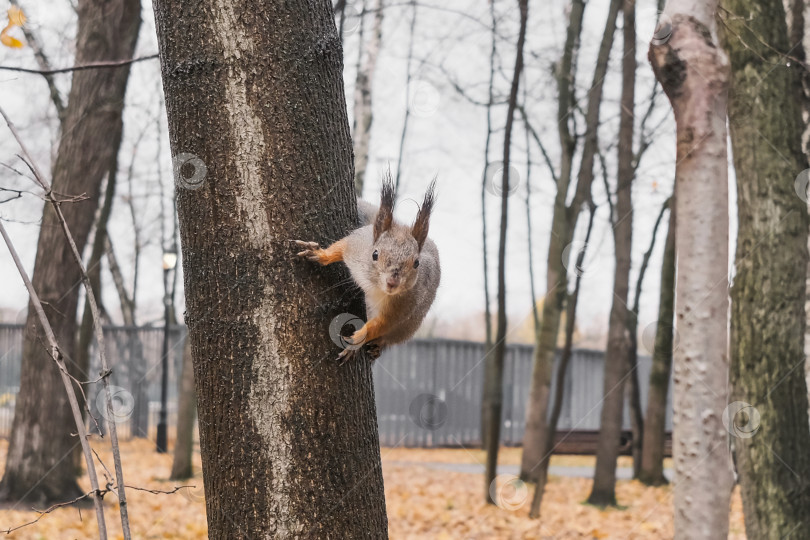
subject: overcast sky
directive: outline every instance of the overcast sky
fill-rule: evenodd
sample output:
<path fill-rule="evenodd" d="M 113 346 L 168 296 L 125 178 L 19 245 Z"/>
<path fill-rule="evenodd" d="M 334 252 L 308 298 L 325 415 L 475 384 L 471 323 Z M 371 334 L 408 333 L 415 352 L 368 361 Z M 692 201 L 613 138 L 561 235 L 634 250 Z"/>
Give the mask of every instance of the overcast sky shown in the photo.
<path fill-rule="evenodd" d="M 403 157 L 402 186 L 396 215 L 404 221 L 412 220 L 429 180 L 438 175 L 438 201 L 429 231 L 441 253 L 443 280 L 432 314 L 443 322 L 483 311 L 481 184 L 486 123 L 485 109 L 469 102 L 454 89 L 456 84 L 475 100 L 486 101 L 490 37 L 487 1 L 454 0 L 418 4 L 411 96 L 412 113 Z M 128 206 L 130 196 L 144 245 L 138 275 L 139 323 L 160 321 L 162 291 L 160 233 L 161 182 L 164 186 L 164 205 L 170 205 L 171 166 L 157 60 L 134 64 L 128 91 L 117 194 L 110 225 L 111 235 L 129 284 L 133 278 L 133 219 Z M 379 192 L 379 173 L 390 164 L 396 166 L 406 102 L 406 60 L 411 9 L 405 2 L 386 3 L 382 50 L 374 83 L 374 119 L 365 198 L 376 202 Z M 559 57 L 564 39 L 567 1 L 530 2 L 524 82 L 530 118 L 556 166 L 559 154 L 555 126 L 555 88 L 550 65 Z M 642 160 L 634 187 L 633 284 L 644 252 L 649 246 L 652 225 L 671 189 L 674 172 L 674 126 L 666 99 L 661 95 L 649 125 L 661 125 L 654 142 Z M 47 169 L 57 145 L 57 123 L 45 83 L 39 76 L 0 72 L 0 104 L 11 116 L 43 168 Z M 526 146 L 523 122 L 515 121 L 513 160 L 521 184 L 509 200 L 509 230 L 507 246 L 507 304 L 511 327 L 518 327 L 531 312 L 526 211 Z M 581 327 L 606 328 L 612 298 L 613 248 L 601 171 L 597 167 L 593 193 L 598 207 L 579 307 Z M 67 0 L 42 2 L 22 1 L 32 29 L 39 34 L 55 67 L 72 65 L 75 14 Z M 535 285 L 539 297 L 545 293 L 545 270 L 554 186 L 537 146 L 531 142 L 531 210 Z M 34 195 L 0 205 L 0 212 L 28 270 L 32 271 L 42 204 Z M 607 155 L 611 183 L 615 176 L 615 142 L 617 133 L 621 32 L 617 30 L 605 92 L 599 143 Z M 577 79 L 579 100 L 583 107 L 591 81 L 594 59 L 604 25 L 607 1 L 588 2 Z M 514 62 L 518 2 L 498 1 L 499 35 L 497 94 L 505 95 Z M 653 1 L 638 4 L 638 74 L 636 115 L 640 117 L 646 109 L 654 78 L 645 57 L 656 15 Z M 14 313 L 25 308 L 28 297 L 5 248 L 0 248 L 0 307 Z M 641 300 L 641 327 L 656 320 L 660 263 L 665 231 L 663 227 L 649 267 Z M 494 301 L 500 199 L 486 195 L 491 286 Z M 353 96 L 358 31 L 355 18 L 346 19 L 345 68 L 346 96 Z M 155 54 L 157 47 L 151 3 L 145 2 L 137 55 Z M 494 135 L 489 159 L 502 160 L 505 106 L 493 108 Z M 0 162 L 20 168 L 16 145 L 3 125 L 0 129 Z M 0 64 L 37 67 L 30 51 L 0 48 Z M 5 168 L 0 168 L 0 187 L 36 189 Z M 103 299 L 115 319 L 119 320 L 118 301 L 107 271 Z M 59 86 L 67 97 L 70 76 L 57 74 Z M 357 1 L 348 13 L 357 13 L 361 4 Z M 182 291 L 179 296 L 180 315 L 183 309 Z"/>

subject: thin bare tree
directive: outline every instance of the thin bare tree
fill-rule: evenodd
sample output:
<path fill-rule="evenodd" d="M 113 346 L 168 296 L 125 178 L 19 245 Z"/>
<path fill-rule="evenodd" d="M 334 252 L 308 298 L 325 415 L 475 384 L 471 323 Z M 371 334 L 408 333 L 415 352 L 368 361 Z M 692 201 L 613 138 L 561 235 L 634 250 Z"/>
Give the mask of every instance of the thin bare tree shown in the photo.
<path fill-rule="evenodd" d="M 483 421 L 486 431 L 486 449 L 485 498 L 489 504 L 495 504 L 493 488 L 497 471 L 497 459 L 500 442 L 501 417 L 503 401 L 503 375 L 506 347 L 507 318 L 506 313 L 506 242 L 508 207 L 508 200 L 512 192 L 510 185 L 511 138 L 515 111 L 517 107 L 519 86 L 523 69 L 523 50 L 525 42 L 528 16 L 528 0 L 518 0 L 520 15 L 520 23 L 516 51 L 516 56 L 507 108 L 507 113 L 504 131 L 503 166 L 500 190 L 501 200 L 501 210 L 498 261 L 498 302 L 497 327 L 493 353 L 486 357 L 486 380 L 483 399 L 485 416 Z"/>

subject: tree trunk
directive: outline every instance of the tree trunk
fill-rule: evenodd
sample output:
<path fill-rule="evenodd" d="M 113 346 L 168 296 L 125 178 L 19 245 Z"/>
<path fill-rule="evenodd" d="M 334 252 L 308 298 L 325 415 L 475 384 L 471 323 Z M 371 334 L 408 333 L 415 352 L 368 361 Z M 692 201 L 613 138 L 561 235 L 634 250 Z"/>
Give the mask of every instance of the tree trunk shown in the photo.
<path fill-rule="evenodd" d="M 632 430 L 632 441 L 631 445 L 633 465 L 633 478 L 638 479 L 641 474 L 644 435 L 645 431 L 644 417 L 642 409 L 638 371 L 638 314 L 640 310 L 640 299 L 643 282 L 655 244 L 658 230 L 665 212 L 670 208 L 671 197 L 664 202 L 653 227 L 650 244 L 643 257 L 636 284 L 633 306 L 628 321 L 628 330 L 630 341 L 630 347 L 628 353 L 628 364 L 630 371 L 628 379 L 628 397 L 630 409 Z M 638 158 L 636 158 L 636 167 L 638 164 Z"/>
<path fill-rule="evenodd" d="M 676 292 L 677 326 L 681 340 L 674 358 L 674 443 L 675 484 L 674 493 L 676 539 L 725 538 L 728 534 L 729 503 L 732 484 L 727 432 L 721 419 L 727 403 L 728 365 L 727 348 L 728 320 L 728 199 L 726 134 L 725 109 L 728 80 L 728 61 L 716 41 L 716 1 L 669 0 L 656 36 L 650 47 L 650 60 L 656 75 L 672 104 L 677 127 L 676 182 L 677 197 L 675 210 L 677 215 L 676 244 L 678 263 Z"/>
<path fill-rule="evenodd" d="M 563 403 L 565 383 L 572 353 L 573 339 L 582 274 L 578 272 L 575 282 L 575 287 L 568 300 L 566 316 L 565 341 L 556 375 L 555 384 L 557 389 L 548 422 L 548 430 L 544 442 L 545 446 L 542 461 L 537 465 L 536 476 L 536 485 L 530 509 L 530 517 L 534 519 L 540 517 L 540 510 L 548 477 L 548 469 L 553 449 L 553 444 Z M 590 210 L 588 225 L 585 240 L 585 247 L 579 252 L 576 262 L 578 268 L 583 266 L 587 247 L 592 231 L 596 207 L 592 204 Z"/>
<path fill-rule="evenodd" d="M 79 472 L 73 460 L 64 458 L 79 444 L 69 427 L 73 421 L 59 374 L 47 352 L 41 345 L 41 330 L 34 309 L 29 306 L 26 325 L 37 330 L 24 336 L 21 378 L 4 477 L 0 485 L 0 499 L 11 502 L 24 501 L 43 506 L 73 498 L 82 493 L 76 481 Z M 67 196 L 85 196 L 84 200 L 64 203 L 62 209 L 79 251 L 84 249 L 98 202 L 101 183 L 108 171 L 121 136 L 123 106 L 129 66 L 119 68 L 77 71 L 73 75 L 68 108 L 52 173 L 54 192 Z M 77 329 L 77 310 L 80 274 L 51 205 L 44 208 L 32 282 L 42 301 L 58 342 L 67 356 L 66 363 L 71 374 L 81 380 L 89 379 L 86 369 L 74 360 Z M 75 64 L 130 59 L 133 55 L 140 24 L 140 4 L 138 0 L 79 0 Z"/>
<path fill-rule="evenodd" d="M 675 200 L 671 198 L 669 224 L 662 263 L 660 286 L 658 319 L 649 384 L 645 424 L 639 479 L 645 484 L 656 486 L 668 483 L 663 473 L 664 448 L 666 433 L 666 414 L 673 349 L 673 333 L 675 270 L 675 233 L 676 225 Z"/>
<path fill-rule="evenodd" d="M 381 44 L 383 16 L 383 0 L 376 0 L 375 4 L 374 21 L 370 38 L 367 44 L 359 44 L 361 53 L 365 49 L 365 61 L 357 64 L 359 68 L 356 77 L 354 103 L 354 129 L 353 134 L 355 162 L 355 189 L 358 196 L 362 198 L 364 181 L 368 162 L 371 129 L 373 117 L 372 102 L 372 86 Z"/>
<path fill-rule="evenodd" d="M 342 77 L 342 48 L 328 0 L 257 4 L 240 0 L 224 3 L 206 0 L 191 7 L 180 0 L 161 0 L 154 3 L 171 144 L 177 170 L 176 179 L 189 331 L 196 384 L 209 539 L 292 537 L 386 538 L 387 524 L 370 362 L 366 356 L 341 366 L 328 331 L 332 318 L 347 312 L 363 314 L 361 298 L 348 302 L 346 292 L 334 286 L 349 276 L 342 265 L 325 268 L 294 261 L 293 238 L 316 239 L 323 244 L 345 235 L 357 220 L 351 142 Z"/>
<path fill-rule="evenodd" d="M 520 15 L 520 25 L 516 50 L 516 56 L 508 103 L 504 135 L 503 165 L 501 191 L 501 212 L 498 263 L 498 306 L 496 334 L 493 353 L 486 357 L 486 380 L 483 399 L 484 407 L 484 425 L 486 429 L 485 444 L 486 448 L 485 501 L 490 504 L 495 504 L 494 490 L 497 471 L 497 459 L 500 442 L 501 415 L 503 400 L 503 378 L 506 344 L 507 317 L 506 312 L 506 241 L 509 189 L 511 138 L 515 110 L 517 106 L 519 85 L 523 66 L 523 49 L 525 41 L 528 15 L 528 0 L 518 0 Z"/>
<path fill-rule="evenodd" d="M 175 480 L 183 480 L 193 477 L 193 467 L 192 463 L 194 423 L 196 415 L 196 397 L 194 389 L 194 378 L 191 348 L 191 340 L 186 336 L 182 360 L 181 376 L 178 385 L 178 393 L 179 397 L 177 419 L 175 447 L 170 479 Z"/>
<path fill-rule="evenodd" d="M 558 126 L 562 152 L 561 169 L 557 184 L 547 262 L 547 285 L 539 336 L 534 351 L 532 379 L 527 409 L 527 417 L 524 435 L 520 477 L 524 480 L 536 481 L 547 443 L 545 439 L 549 434 L 547 420 L 553 363 L 557 345 L 561 315 L 565 305 L 568 283 L 567 270 L 572 254 L 565 249 L 571 243 L 583 204 L 590 203 L 593 178 L 594 157 L 598 146 L 598 130 L 603 84 L 606 75 L 620 1 L 612 0 L 598 54 L 585 115 L 585 134 L 575 192 L 570 204 L 566 206 L 572 169 L 572 161 L 576 146 L 569 123 L 569 117 L 575 107 L 573 89 L 573 76 L 584 11 L 584 1 L 573 1 L 565 46 L 558 73 Z"/>
<path fill-rule="evenodd" d="M 91 254 L 87 266 L 87 273 L 93 290 L 93 294 L 99 304 L 100 308 L 104 314 L 106 312 L 101 304 L 101 261 L 104 254 L 107 236 L 107 227 L 115 193 L 117 162 L 117 154 L 120 148 L 120 137 L 108 173 L 103 201 L 96 222 Z M 92 312 L 89 304 L 85 299 L 85 303 L 78 334 L 78 343 L 76 353 L 77 364 L 87 371 L 90 365 L 90 355 L 94 332 Z M 80 403 L 85 414 L 83 397 L 80 397 Z M 91 428 L 96 429 L 94 424 Z"/>
<path fill-rule="evenodd" d="M 489 153 L 493 130 L 492 125 L 492 113 L 494 98 L 495 59 L 497 42 L 496 29 L 497 21 L 494 10 L 494 2 L 489 2 L 491 43 L 489 65 L 488 101 L 486 107 L 486 116 L 487 132 L 484 149 L 484 167 L 482 173 L 481 196 L 482 242 L 482 255 L 484 304 L 485 346 L 485 354 L 489 356 L 493 352 L 491 307 L 490 300 L 487 230 L 486 201 L 489 189 L 490 173 L 490 166 Z M 487 415 L 486 405 L 482 399 L 481 408 L 481 448 L 486 449 L 487 426 L 484 420 Z M 481 394 L 486 393 L 486 380 Z"/>
<path fill-rule="evenodd" d="M 129 297 L 110 237 L 106 235 L 106 251 L 109 269 L 119 298 L 124 325 L 133 328 L 127 335 L 126 362 L 133 384 L 131 391 L 134 401 L 134 406 L 130 419 L 130 436 L 141 438 L 148 437 L 149 407 L 147 368 L 140 334 L 136 328 L 137 324 L 134 300 Z"/>
<path fill-rule="evenodd" d="M 622 85 L 618 153 L 616 209 L 616 222 L 612 224 L 615 249 L 615 267 L 612 304 L 609 321 L 608 340 L 604 366 L 604 388 L 593 486 L 588 502 L 597 506 L 615 505 L 615 473 L 621 438 L 624 398 L 624 382 L 628 368 L 628 353 L 631 342 L 627 324 L 631 314 L 628 309 L 629 275 L 631 264 L 633 208 L 631 194 L 634 175 L 633 159 L 634 99 L 636 65 L 635 48 L 635 0 L 623 0 L 623 23 Z"/>
<path fill-rule="evenodd" d="M 733 67 L 729 102 L 730 128 L 737 182 L 738 232 L 731 316 L 731 377 L 733 400 L 727 411 L 728 428 L 733 437 L 748 538 L 810 538 L 810 433 L 807 412 L 807 389 L 804 377 L 805 285 L 808 222 L 806 202 L 794 192 L 793 179 L 808 166 L 801 146 L 801 67 L 792 62 L 784 68 L 784 55 L 790 55 L 796 43 L 790 43 L 782 1 L 723 0 L 723 9 L 736 16 L 724 18 L 723 38 Z"/>

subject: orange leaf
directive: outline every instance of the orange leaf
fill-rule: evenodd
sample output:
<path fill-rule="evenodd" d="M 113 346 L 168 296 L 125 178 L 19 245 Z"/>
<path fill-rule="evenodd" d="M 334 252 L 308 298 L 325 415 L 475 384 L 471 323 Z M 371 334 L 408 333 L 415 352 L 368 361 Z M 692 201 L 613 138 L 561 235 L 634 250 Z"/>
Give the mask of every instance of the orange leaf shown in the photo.
<path fill-rule="evenodd" d="M 21 27 L 23 26 L 27 19 L 22 9 L 17 6 L 12 6 L 8 9 L 9 25 Z"/>

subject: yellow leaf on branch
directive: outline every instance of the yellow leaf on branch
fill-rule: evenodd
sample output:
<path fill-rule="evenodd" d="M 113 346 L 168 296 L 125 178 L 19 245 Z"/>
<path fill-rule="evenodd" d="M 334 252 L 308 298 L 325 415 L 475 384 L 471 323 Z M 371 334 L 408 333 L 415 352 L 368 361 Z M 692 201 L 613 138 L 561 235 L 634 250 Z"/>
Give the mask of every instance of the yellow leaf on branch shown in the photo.
<path fill-rule="evenodd" d="M 9 21 L 5 28 L 0 33 L 0 43 L 11 48 L 21 48 L 24 46 L 23 42 L 16 38 L 9 33 L 16 27 L 22 27 L 26 21 L 26 17 L 22 9 L 16 6 L 11 6 L 8 10 L 8 17 Z"/>

